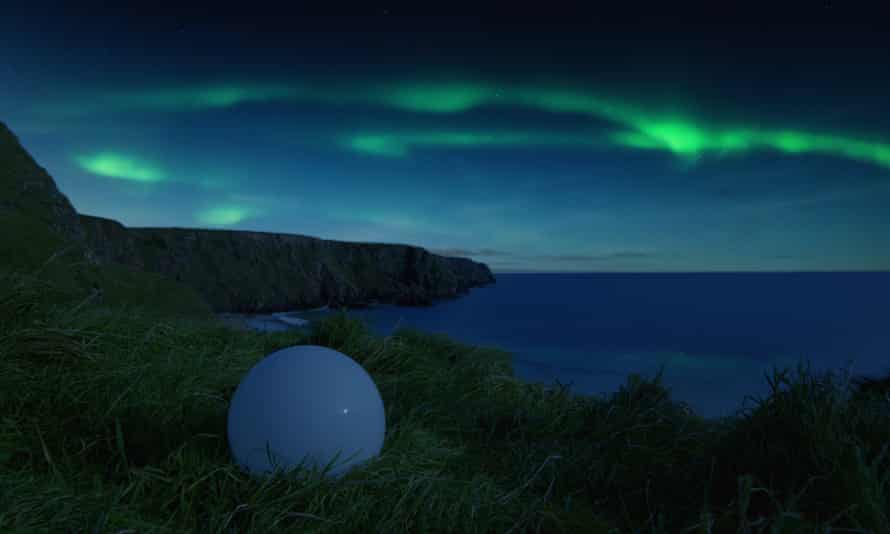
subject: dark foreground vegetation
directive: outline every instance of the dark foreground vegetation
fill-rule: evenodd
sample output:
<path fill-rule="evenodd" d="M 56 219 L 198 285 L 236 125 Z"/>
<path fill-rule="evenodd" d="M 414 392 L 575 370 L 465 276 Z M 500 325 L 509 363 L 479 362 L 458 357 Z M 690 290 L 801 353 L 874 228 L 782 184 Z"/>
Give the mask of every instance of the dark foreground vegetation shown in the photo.
<path fill-rule="evenodd" d="M 794 372 L 777 369 L 769 379 L 774 394 L 731 418 L 707 421 L 673 403 L 657 377 L 652 383 L 634 375 L 609 399 L 578 397 L 515 380 L 511 374 L 508 355 L 501 351 L 464 345 L 406 328 L 387 338 L 374 337 L 357 321 L 338 314 L 314 324 L 310 332 L 249 333 L 225 327 L 212 314 L 188 304 L 183 310 L 159 288 L 146 295 L 143 280 L 129 280 L 127 273 L 103 273 L 105 293 L 92 283 L 68 284 L 73 267 L 54 265 L 55 259 L 37 270 L 0 273 L 0 532 L 585 532 L 697 533 L 890 532 L 890 399 L 890 377 L 852 384 L 831 374 L 812 377 L 802 364 Z M 374 378 L 386 406 L 387 432 L 381 456 L 340 479 L 327 480 L 319 470 L 300 470 L 268 480 L 250 478 L 231 461 L 226 436 L 227 404 L 246 371 L 267 353 L 293 344 L 324 344 L 358 361 Z"/>

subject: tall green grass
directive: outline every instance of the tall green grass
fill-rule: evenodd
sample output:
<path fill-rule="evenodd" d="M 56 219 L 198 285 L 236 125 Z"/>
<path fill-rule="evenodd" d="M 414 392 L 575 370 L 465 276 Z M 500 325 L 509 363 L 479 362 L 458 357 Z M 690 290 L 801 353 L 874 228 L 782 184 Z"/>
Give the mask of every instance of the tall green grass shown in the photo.
<path fill-rule="evenodd" d="M 512 376 L 507 352 L 465 345 L 407 328 L 383 338 L 370 334 L 360 322 L 339 314 L 313 324 L 310 332 L 246 332 L 229 329 L 188 303 L 181 314 L 169 299 L 125 301 L 123 289 L 110 301 L 100 289 L 84 293 L 43 272 L 5 271 L 0 282 L 0 532 L 638 532 L 643 533 L 890 532 L 889 413 L 883 390 L 873 381 L 846 401 L 840 393 L 848 382 L 828 374 L 814 378 L 802 364 L 789 379 L 789 372 L 776 370 L 769 379 L 774 394 L 734 417 L 710 422 L 672 403 L 659 378 L 649 382 L 634 374 L 610 399 L 581 397 L 518 381 Z M 381 456 L 338 479 L 326 479 L 318 469 L 302 469 L 271 479 L 255 479 L 239 470 L 229 454 L 226 431 L 228 401 L 248 369 L 269 352 L 296 344 L 320 344 L 348 354 L 371 373 L 386 407 L 387 433 Z M 125 289 L 130 272 L 102 270 L 103 283 Z"/>

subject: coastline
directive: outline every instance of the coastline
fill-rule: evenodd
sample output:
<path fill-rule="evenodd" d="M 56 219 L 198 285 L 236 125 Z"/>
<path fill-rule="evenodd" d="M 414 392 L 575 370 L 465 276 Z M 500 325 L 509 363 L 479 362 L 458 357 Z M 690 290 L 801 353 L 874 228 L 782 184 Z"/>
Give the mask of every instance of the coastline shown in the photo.
<path fill-rule="evenodd" d="M 284 315 L 292 312 L 282 312 L 273 314 L 251 314 L 229 313 L 220 313 L 216 314 L 217 319 L 225 325 L 240 330 L 271 331 L 283 331 L 296 328 L 308 328 L 310 325 L 310 321 L 296 317 L 288 316 Z"/>
<path fill-rule="evenodd" d="M 218 320 L 227 326 L 242 330 L 251 330 L 264 332 L 275 331 L 284 331 L 294 329 L 309 329 L 312 323 L 310 319 L 302 318 L 302 314 L 317 312 L 325 312 L 331 309 L 326 305 L 321 307 L 308 309 L 300 309 L 282 312 L 268 313 L 241 313 L 223 312 L 215 314 Z"/>

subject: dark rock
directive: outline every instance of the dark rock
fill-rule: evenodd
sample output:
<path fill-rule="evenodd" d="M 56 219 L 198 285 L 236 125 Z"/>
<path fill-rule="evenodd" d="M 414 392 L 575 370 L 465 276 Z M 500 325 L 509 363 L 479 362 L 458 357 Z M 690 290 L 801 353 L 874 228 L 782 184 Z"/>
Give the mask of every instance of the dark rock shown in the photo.
<path fill-rule="evenodd" d="M 22 146 L 17 137 L 0 121 L 0 206 L 0 215 L 3 219 L 6 230 L 13 239 L 19 239 L 29 245 L 34 245 L 33 241 L 38 236 L 13 236 L 14 231 L 28 232 L 34 225 L 48 229 L 54 234 L 71 245 L 70 250 L 92 264 L 96 264 L 96 260 L 85 245 L 84 241 L 85 235 L 78 219 L 78 214 L 66 196 L 60 192 L 51 176 L 31 156 Z"/>
<path fill-rule="evenodd" d="M 361 300 L 355 302 L 347 303 L 346 306 L 349 309 L 365 309 L 372 308 L 376 306 L 376 301 L 367 301 Z"/>
<path fill-rule="evenodd" d="M 95 257 L 103 264 L 113 262 L 137 267 L 144 271 L 141 255 L 137 253 L 133 238 L 128 229 L 115 220 L 93 216 L 77 215 L 84 235 L 84 241 Z"/>
<path fill-rule="evenodd" d="M 124 265 L 134 272 L 153 273 L 192 289 L 216 312 L 267 313 L 328 306 L 333 308 L 366 306 L 367 302 L 383 302 L 414 306 L 429 306 L 436 298 L 453 298 L 467 292 L 469 288 L 495 282 L 487 265 L 464 258 L 452 258 L 435 255 L 420 247 L 394 244 L 360 243 L 326 240 L 303 235 L 243 231 L 176 228 L 128 228 L 111 219 L 79 214 L 49 176 L 21 146 L 13 133 L 0 122 L 0 214 L 12 231 L 21 233 L 47 227 L 96 267 Z M 13 255 L 30 241 L 22 235 L 9 241 L 9 254 Z"/>
<path fill-rule="evenodd" d="M 396 297 L 395 302 L 396 304 L 404 306 L 432 306 L 433 303 L 431 298 L 428 293 L 420 285 L 411 285 Z"/>
<path fill-rule="evenodd" d="M 52 178 L 21 145 L 18 139 L 4 124 L 0 122 L 0 229 L 0 272 L 23 272 L 40 278 L 56 289 L 36 297 L 57 304 L 67 300 L 81 304 L 87 299 L 93 304 L 112 307 L 135 306 L 146 312 L 204 318 L 212 315 L 211 307 L 192 289 L 153 273 L 126 269 L 113 262 L 103 265 L 87 242 L 88 233 L 83 227 L 79 216 L 65 195 L 60 192 Z M 113 221 L 103 220 L 107 233 L 127 236 L 126 229 Z M 115 255 L 127 256 L 123 243 Z"/>
<path fill-rule="evenodd" d="M 118 262 L 137 269 L 160 273 L 192 287 L 218 312 L 260 313 L 319 307 L 363 307 L 370 301 L 394 303 L 409 306 L 430 306 L 435 298 L 453 298 L 468 291 L 470 287 L 491 283 L 495 279 L 486 265 L 461 258 L 449 258 L 432 254 L 422 248 L 406 245 L 356 243 L 326 240 L 302 235 L 243 231 L 170 228 L 126 228 L 114 221 L 81 215 L 81 220 L 90 246 L 101 261 Z"/>

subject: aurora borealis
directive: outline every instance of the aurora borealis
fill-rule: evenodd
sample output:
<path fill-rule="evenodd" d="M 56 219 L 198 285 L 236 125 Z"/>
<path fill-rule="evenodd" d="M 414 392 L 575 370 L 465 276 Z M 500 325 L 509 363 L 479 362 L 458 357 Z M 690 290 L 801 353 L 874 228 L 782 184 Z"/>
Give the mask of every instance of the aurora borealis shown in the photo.
<path fill-rule="evenodd" d="M 890 270 L 890 103 L 890 56 L 880 29 L 828 8 L 789 23 L 778 14 L 743 13 L 730 25 L 677 12 L 629 20 L 602 15 L 548 16 L 413 17 L 382 9 L 350 17 L 174 9 L 142 12 L 131 6 L 85 16 L 72 8 L 53 11 L 5 8 L 0 26 L 0 115 L 81 212 L 115 219 L 126 225 L 224 228 L 312 235 L 328 239 L 415 244 L 437 253 L 469 256 L 498 272 Z"/>

